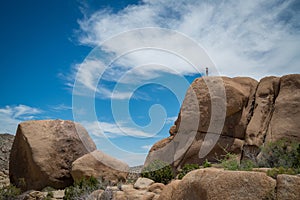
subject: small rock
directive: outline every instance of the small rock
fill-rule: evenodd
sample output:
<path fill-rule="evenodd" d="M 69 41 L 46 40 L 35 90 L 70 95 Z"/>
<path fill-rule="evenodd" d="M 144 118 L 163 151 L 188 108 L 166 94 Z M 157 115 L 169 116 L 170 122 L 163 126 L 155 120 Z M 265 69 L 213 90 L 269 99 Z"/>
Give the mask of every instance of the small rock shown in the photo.
<path fill-rule="evenodd" d="M 155 183 L 151 185 L 150 185 L 148 189 L 149 192 L 154 192 L 152 193 L 160 194 L 161 192 L 165 187 L 165 185 L 161 183 Z"/>
<path fill-rule="evenodd" d="M 134 190 L 133 185 L 122 185 L 121 188 L 122 191 L 125 191 Z"/>
<path fill-rule="evenodd" d="M 119 190 L 118 186 L 108 186 L 107 189 L 110 189 L 112 191 L 119 191 Z"/>
<path fill-rule="evenodd" d="M 46 196 L 45 192 L 35 191 L 33 191 L 31 192 L 25 196 L 24 200 L 43 200 Z"/>
<path fill-rule="evenodd" d="M 93 192 L 89 195 L 87 199 L 90 200 L 96 200 L 100 199 L 102 194 L 104 191 L 105 190 L 100 190 L 102 189 L 98 190 L 97 190 Z"/>
<path fill-rule="evenodd" d="M 145 189 L 150 186 L 150 185 L 154 183 L 154 181 L 150 179 L 146 178 L 138 178 L 138 179 L 134 185 L 134 188 L 137 189 Z"/>
<path fill-rule="evenodd" d="M 55 190 L 57 191 L 53 191 L 53 198 L 58 199 L 63 199 L 65 190 Z"/>

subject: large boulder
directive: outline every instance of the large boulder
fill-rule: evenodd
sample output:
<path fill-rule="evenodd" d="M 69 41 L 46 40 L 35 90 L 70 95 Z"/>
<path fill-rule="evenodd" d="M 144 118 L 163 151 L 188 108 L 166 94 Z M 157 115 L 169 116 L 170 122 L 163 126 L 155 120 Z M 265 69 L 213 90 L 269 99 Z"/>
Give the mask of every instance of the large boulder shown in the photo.
<path fill-rule="evenodd" d="M 300 74 L 293 74 L 280 77 L 276 77 L 272 76 L 261 79 L 259 83 L 251 78 L 205 77 L 195 79 L 187 91 L 177 119 L 174 125 L 169 129 L 170 137 L 157 142 L 151 148 L 145 162 L 145 166 L 157 159 L 173 164 L 174 168 L 177 169 L 188 163 L 195 163 L 200 164 L 206 159 L 212 162 L 228 152 L 241 155 L 242 160 L 250 159 L 256 162 L 262 147 L 267 143 L 276 141 L 283 139 L 300 142 Z"/>
<path fill-rule="evenodd" d="M 172 187 L 166 186 L 162 192 L 159 200 L 196 200 L 211 200 L 215 199 L 232 200 L 248 200 L 275 199 L 275 193 L 276 181 L 268 176 L 264 173 L 258 172 L 232 171 L 225 171 L 218 169 L 210 168 L 193 171 L 189 173 L 179 182 L 175 184 L 171 183 Z"/>
<path fill-rule="evenodd" d="M 176 199 L 175 192 L 176 191 L 178 186 L 181 182 L 181 180 L 173 180 L 173 181 L 164 187 L 164 188 L 161 192 L 160 196 L 158 200 L 171 200 Z"/>
<path fill-rule="evenodd" d="M 195 79 L 188 90 L 182 105 L 177 121 L 175 123 L 177 132 L 180 128 L 183 118 L 186 120 L 184 125 L 186 129 L 194 130 L 194 127 L 186 127 L 186 126 L 194 124 L 195 119 L 199 119 L 198 121 L 197 131 L 203 133 L 207 133 L 213 119 L 213 111 L 218 112 L 226 111 L 224 126 L 221 135 L 242 139 L 244 138 L 248 122 L 248 114 L 251 107 L 249 103 L 253 98 L 258 83 L 254 79 L 243 77 L 232 78 L 224 77 L 203 77 Z M 213 105 L 213 102 L 218 100 L 220 98 L 226 98 L 226 102 L 222 102 L 223 99 L 221 99 L 221 105 Z M 211 106 L 219 106 L 221 107 L 214 108 Z M 220 106 L 226 106 L 226 110 L 223 108 Z M 197 118 L 190 117 L 195 115 Z M 192 99 L 196 97 L 196 101 Z M 222 93 L 224 89 L 225 94 Z M 195 103 L 199 105 L 192 105 Z M 200 109 L 198 111 L 194 108 Z"/>
<path fill-rule="evenodd" d="M 203 77 L 194 80 L 187 92 L 178 116 L 174 126 L 172 126 L 170 132 L 171 136 L 158 142 L 152 146 L 145 162 L 145 166 L 154 160 L 163 160 L 170 163 L 173 163 L 175 168 L 179 168 L 187 163 L 201 163 L 206 159 L 216 162 L 216 158 L 229 152 L 240 153 L 243 145 L 247 126 L 251 117 L 252 103 L 254 99 L 257 82 L 253 79 L 249 78 Z"/>
<path fill-rule="evenodd" d="M 39 190 L 47 186 L 59 189 L 64 188 L 72 184 L 73 180 L 70 173 L 72 164 L 76 159 L 97 148 L 85 129 L 80 125 L 71 121 L 55 120 L 41 120 L 39 121 L 28 121 L 19 124 L 10 155 L 9 172 L 10 179 L 12 183 L 20 187 L 24 190 L 32 189 Z"/>
<path fill-rule="evenodd" d="M 275 141 L 282 139 L 288 139 L 286 140 L 296 141 L 300 142 L 300 82 L 300 74 L 293 74 L 291 75 L 287 75 L 280 78 L 280 87 L 278 95 L 275 101 L 275 106 L 271 121 L 270 122 L 266 138 L 266 142 Z"/>
<path fill-rule="evenodd" d="M 253 114 L 246 131 L 245 144 L 243 150 L 243 159 L 249 159 L 256 160 L 256 159 L 260 152 L 261 146 L 267 143 L 277 141 L 281 139 L 300 142 L 300 74 L 294 74 L 292 75 L 287 75 L 280 78 L 278 77 L 268 77 L 264 78 L 260 81 L 256 92 Z"/>
<path fill-rule="evenodd" d="M 95 177 L 96 178 L 101 178 L 106 181 L 110 181 L 113 185 L 119 182 L 125 182 L 129 171 L 129 166 L 125 163 L 110 156 L 98 150 L 97 150 L 83 156 L 79 158 L 73 162 L 72 167 L 71 173 L 74 180 L 79 180 L 83 178 Z"/>
<path fill-rule="evenodd" d="M 277 200 L 292 200 L 300 199 L 300 176 L 295 176 L 282 174 L 277 176 Z"/>
<path fill-rule="evenodd" d="M 275 101 L 278 95 L 279 89 L 280 78 L 276 77 L 266 77 L 261 80 L 258 85 L 255 96 L 255 103 L 252 117 L 247 127 L 246 134 L 246 145 L 254 145 L 259 146 L 263 145 L 269 126 L 270 121 L 273 113 Z"/>

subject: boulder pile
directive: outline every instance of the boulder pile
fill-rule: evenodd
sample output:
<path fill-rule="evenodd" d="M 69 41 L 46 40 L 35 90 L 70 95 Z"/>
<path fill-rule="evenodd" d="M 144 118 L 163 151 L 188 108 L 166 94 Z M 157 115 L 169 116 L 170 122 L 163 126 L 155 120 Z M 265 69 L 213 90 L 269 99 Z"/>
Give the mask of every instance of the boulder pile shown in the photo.
<path fill-rule="evenodd" d="M 56 120 L 40 120 L 38 121 L 28 121 L 19 124 L 13 145 L 11 150 L 9 168 L 9 175 L 11 183 L 25 190 L 40 190 L 47 186 L 58 189 L 62 189 L 73 184 L 74 180 L 85 178 L 91 176 L 98 178 L 100 176 L 108 179 L 125 180 L 128 172 L 127 165 L 96 150 L 96 146 L 85 129 L 79 124 L 70 121 Z M 123 172 L 117 173 L 117 170 L 107 169 L 106 165 L 100 162 L 115 166 L 119 166 L 114 169 L 122 168 Z"/>
<path fill-rule="evenodd" d="M 230 153 L 240 154 L 242 159 L 256 159 L 260 151 L 260 147 L 269 142 L 284 139 L 300 142 L 300 74 L 293 74 L 280 77 L 265 77 L 259 82 L 253 79 L 244 77 L 233 78 L 223 77 L 202 77 L 194 80 L 187 92 L 175 124 L 170 129 L 170 136 L 154 144 L 150 150 L 145 163 L 147 165 L 154 160 L 161 160 L 173 164 L 174 169 L 179 169 L 187 163 L 191 163 L 202 164 L 206 159 L 211 162 L 215 162 L 223 155 Z"/>

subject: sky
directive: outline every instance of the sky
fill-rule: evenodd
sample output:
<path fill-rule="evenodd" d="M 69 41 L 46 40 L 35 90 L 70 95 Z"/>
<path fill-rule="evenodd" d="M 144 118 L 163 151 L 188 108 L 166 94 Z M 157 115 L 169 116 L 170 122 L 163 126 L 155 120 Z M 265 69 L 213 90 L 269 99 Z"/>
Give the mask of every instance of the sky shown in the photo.
<path fill-rule="evenodd" d="M 8 133 L 15 134 L 18 123 L 28 120 L 53 119 L 73 120 L 82 124 L 88 131 L 99 149 L 132 165 L 142 164 L 149 149 L 155 142 L 169 135 L 168 131 L 176 119 L 186 91 L 191 82 L 204 74 L 205 67 L 209 67 L 210 75 L 239 76 L 248 76 L 258 80 L 265 76 L 273 75 L 278 76 L 300 72 L 300 2 L 296 0 L 231 0 L 225 1 L 173 0 L 89 1 L 56 0 L 50 1 L 29 0 L 25 1 L 12 0 L 3 2 L 0 8 L 0 22 L 1 26 L 0 37 L 0 90 L 2 94 L 0 100 L 0 133 Z"/>

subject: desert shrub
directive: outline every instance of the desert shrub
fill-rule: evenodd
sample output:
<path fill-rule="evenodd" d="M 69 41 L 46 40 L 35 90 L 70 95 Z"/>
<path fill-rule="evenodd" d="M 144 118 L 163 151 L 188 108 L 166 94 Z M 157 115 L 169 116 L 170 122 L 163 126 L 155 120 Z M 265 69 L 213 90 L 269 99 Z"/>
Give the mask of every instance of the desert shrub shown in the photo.
<path fill-rule="evenodd" d="M 21 190 L 18 188 L 12 185 L 8 185 L 10 186 L 6 186 L 2 188 L 0 188 L 0 200 L 11 200 L 16 199 L 17 196 L 21 194 Z"/>
<path fill-rule="evenodd" d="M 47 194 L 45 198 L 42 200 L 51 200 L 54 196 L 53 190 L 54 192 L 55 190 L 55 189 L 49 186 L 48 186 L 44 188 L 43 187 L 42 192 L 47 192 Z"/>
<path fill-rule="evenodd" d="M 300 168 L 300 143 L 299 143 L 296 151 L 297 151 L 296 159 L 294 160 L 294 164 L 293 164 L 295 168 Z"/>
<path fill-rule="evenodd" d="M 55 189 L 49 186 L 48 186 L 44 188 L 43 187 L 42 192 L 51 192 L 55 191 Z"/>
<path fill-rule="evenodd" d="M 203 164 L 202 164 L 204 168 L 207 168 L 212 166 L 212 164 L 206 159 Z"/>
<path fill-rule="evenodd" d="M 75 181 L 73 185 L 74 186 L 72 186 L 65 188 L 65 195 L 63 199 L 66 200 L 76 200 L 83 199 L 84 196 L 86 196 L 94 191 L 103 187 L 104 187 L 101 181 L 100 181 L 93 177 L 91 177 L 87 179 L 83 179 L 79 181 Z"/>
<path fill-rule="evenodd" d="M 251 160 L 245 160 L 240 164 L 239 160 L 237 159 L 237 155 L 233 154 L 227 152 L 223 159 L 219 160 L 219 161 L 224 169 L 229 170 L 237 171 L 235 170 L 244 171 L 251 171 L 257 165 Z"/>
<path fill-rule="evenodd" d="M 252 171 L 253 168 L 258 166 L 251 160 L 243 160 L 240 165 L 239 168 L 239 170 L 244 171 Z"/>
<path fill-rule="evenodd" d="M 185 175 L 191 171 L 198 169 L 199 169 L 199 165 L 197 164 L 185 164 L 183 168 L 182 168 L 180 173 L 178 175 L 178 179 L 182 179 Z"/>
<path fill-rule="evenodd" d="M 269 143 L 262 148 L 261 158 L 259 160 L 259 166 L 262 167 L 267 167 L 272 168 L 276 167 L 291 168 L 299 168 L 300 166 L 300 144 L 296 142 L 290 142 L 286 140 L 280 140 L 278 141 Z"/>
<path fill-rule="evenodd" d="M 236 155 L 229 153 L 227 153 L 222 160 L 220 160 L 222 167 L 227 170 L 239 170 L 240 168 L 240 166 L 238 160 L 236 159 Z"/>
<path fill-rule="evenodd" d="M 282 174 L 286 174 L 293 175 L 298 174 L 300 173 L 300 169 L 298 168 L 299 169 L 289 168 L 280 167 L 278 168 L 274 168 L 267 171 L 267 175 L 276 179 L 277 177 L 277 175 Z"/>
<path fill-rule="evenodd" d="M 50 191 L 48 192 L 46 197 L 51 198 L 55 197 L 54 196 L 54 195 L 53 191 Z"/>
<path fill-rule="evenodd" d="M 151 179 L 156 182 L 166 184 L 170 182 L 174 177 L 174 174 L 172 168 L 169 164 L 159 160 L 155 160 L 152 162 L 142 170 L 141 176 L 147 178 Z"/>

